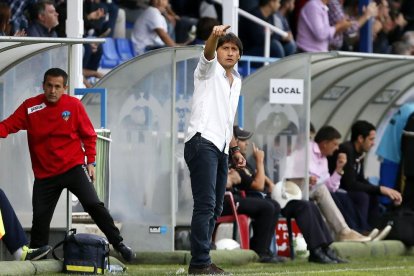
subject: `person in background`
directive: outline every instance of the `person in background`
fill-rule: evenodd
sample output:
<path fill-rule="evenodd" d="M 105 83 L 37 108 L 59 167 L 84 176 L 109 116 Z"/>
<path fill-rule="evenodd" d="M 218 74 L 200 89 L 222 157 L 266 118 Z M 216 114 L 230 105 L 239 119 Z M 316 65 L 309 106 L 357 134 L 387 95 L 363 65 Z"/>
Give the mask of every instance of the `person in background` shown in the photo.
<path fill-rule="evenodd" d="M 335 193 L 339 187 L 341 178 L 343 174 L 343 168 L 347 162 L 347 156 L 343 153 L 338 156 L 334 172 L 330 174 L 329 170 L 327 157 L 332 155 L 338 148 L 341 136 L 339 132 L 334 128 L 330 126 L 324 126 L 319 129 L 314 138 L 314 141 L 310 141 L 309 147 L 310 151 L 310 162 L 309 166 L 310 182 L 309 180 L 310 188 L 309 198 L 315 200 L 324 217 L 336 236 L 336 240 L 341 241 L 349 241 L 364 242 L 372 240 L 369 236 L 364 236 L 352 229 L 348 226 L 343 210 L 336 204 Z M 342 196 L 341 193 L 336 196 Z"/>
<path fill-rule="evenodd" d="M 27 246 L 29 243 L 19 220 L 16 215 L 14 210 L 6 195 L 2 189 L 0 189 L 0 240 L 2 240 L 8 250 L 13 256 L 17 261 L 21 261 L 30 260 L 32 261 L 40 259 L 47 255 L 51 248 L 49 245 L 46 245 L 36 249 L 32 249 Z"/>
<path fill-rule="evenodd" d="M 240 23 L 240 29 L 244 31 L 240 33 L 240 37 L 245 46 L 245 53 L 249 55 L 258 56 L 263 56 L 265 48 L 265 28 L 258 24 L 252 22 L 245 18 L 241 18 Z M 272 25 L 275 25 L 274 18 L 275 13 L 279 10 L 280 4 L 280 0 L 260 0 L 259 5 L 249 12 L 253 15 Z M 272 33 L 270 40 L 270 56 L 281 58 L 289 55 L 295 53 L 296 49 L 292 43 L 286 43 L 291 41 L 292 37 L 283 38 Z"/>
<path fill-rule="evenodd" d="M 202 17 L 204 18 L 200 18 L 197 24 L 196 29 L 195 39 L 189 44 L 192 45 L 204 45 L 206 40 L 208 39 L 214 26 L 219 25 L 220 23 L 217 19 L 208 17 Z"/>
<path fill-rule="evenodd" d="M 33 37 L 57 37 L 57 33 L 54 29 L 59 23 L 58 17 L 59 15 L 56 11 L 54 4 L 54 1 L 46 0 L 41 0 L 36 3 L 32 5 L 30 9 L 31 15 L 31 21 L 27 31 L 27 35 Z"/>
<path fill-rule="evenodd" d="M 176 44 L 172 37 L 168 33 L 168 28 L 166 19 L 163 15 L 166 11 L 169 5 L 169 0 L 151 0 L 150 4 L 136 20 L 134 26 L 131 36 L 132 41 L 136 55 L 143 54 L 145 51 L 165 46 L 175 46 Z"/>
<path fill-rule="evenodd" d="M 347 162 L 343 169 L 344 173 L 340 181 L 340 188 L 345 189 L 354 203 L 356 208 L 361 214 L 364 221 L 370 222 L 370 218 L 372 226 L 373 220 L 377 219 L 379 214 L 379 207 L 378 196 L 383 195 L 388 197 L 396 205 L 402 204 L 402 197 L 399 192 L 391 188 L 381 185 L 377 186 L 372 184 L 365 178 L 364 169 L 364 158 L 371 148 L 375 145 L 376 130 L 375 126 L 368 122 L 363 120 L 359 120 L 352 125 L 351 132 L 351 140 L 341 143 L 339 148 L 332 156 L 328 157 L 329 165 L 329 169 L 331 173 L 335 170 L 339 154 L 344 153 L 347 157 Z"/>
<path fill-rule="evenodd" d="M 346 40 L 343 39 L 346 37 L 354 37 L 358 36 L 359 29 L 362 28 L 367 21 L 377 16 L 378 12 L 377 4 L 374 2 L 369 3 L 363 10 L 363 14 L 357 19 L 351 17 L 345 13 L 342 2 L 344 0 L 330 0 L 327 6 L 328 6 L 329 10 L 328 9 L 329 22 L 331 26 L 335 26 L 339 22 L 345 19 L 349 19 L 351 23 L 350 27 L 342 33 L 337 33 L 330 42 L 330 49 L 337 50 L 348 49 L 347 45 L 343 45 Z"/>
<path fill-rule="evenodd" d="M 330 233 L 324 221 L 318 208 L 312 201 L 291 199 L 282 209 L 278 202 L 269 197 L 276 185 L 265 173 L 264 166 L 264 151 L 258 148 L 253 143 L 253 156 L 256 164 L 255 168 L 248 163 L 245 168 L 232 167 L 240 174 L 241 181 L 232 184 L 233 189 L 244 190 L 248 196 L 259 197 L 274 207 L 269 209 L 268 219 L 274 227 L 278 219 L 280 209 L 283 216 L 295 219 L 302 233 L 310 252 L 308 261 L 325 264 L 333 264 L 346 262 L 338 257 L 335 253 L 329 246 L 333 241 Z M 246 158 L 247 150 L 252 133 L 235 126 L 233 132 L 241 152 Z M 263 261 L 270 259 L 272 263 L 280 262 L 280 259 L 265 251 L 259 255 Z M 268 232 L 262 239 L 269 245 L 272 237 Z M 239 211 L 248 213 L 248 209 L 254 210 L 255 206 L 245 206 Z"/>
<path fill-rule="evenodd" d="M 29 149 L 34 177 L 32 205 L 33 205 L 33 216 L 31 232 L 31 248 L 37 248 L 46 245 L 49 240 L 50 223 L 57 203 L 64 188 L 73 193 L 114 247 L 127 262 L 132 261 L 134 254 L 131 249 L 123 243 L 123 239 L 110 214 L 98 197 L 93 184 L 95 177 L 96 133 L 92 124 L 81 102 L 75 97 L 70 96 L 65 93 L 67 89 L 68 76 L 65 71 L 59 68 L 51 68 L 45 72 L 43 82 L 44 93 L 25 100 L 9 117 L 0 122 L 0 137 L 5 138 L 10 134 L 15 133 L 21 130 L 26 130 Z"/>
<path fill-rule="evenodd" d="M 344 19 L 331 26 L 329 22 L 328 11 L 327 5 L 330 0 L 309 0 L 301 10 L 299 15 L 296 40 L 299 52 L 327 52 L 329 49 L 329 45 L 335 35 L 341 34 L 351 26 L 351 22 L 347 19 Z"/>
<path fill-rule="evenodd" d="M 295 0 L 280 0 L 280 7 L 278 11 L 274 15 L 274 22 L 275 26 L 283 30 L 288 33 L 288 37 L 282 37 L 278 35 L 275 35 L 282 44 L 284 48 L 289 49 L 286 54 L 292 54 L 296 53 L 296 45 L 288 19 L 289 15 L 292 13 L 295 8 Z"/>

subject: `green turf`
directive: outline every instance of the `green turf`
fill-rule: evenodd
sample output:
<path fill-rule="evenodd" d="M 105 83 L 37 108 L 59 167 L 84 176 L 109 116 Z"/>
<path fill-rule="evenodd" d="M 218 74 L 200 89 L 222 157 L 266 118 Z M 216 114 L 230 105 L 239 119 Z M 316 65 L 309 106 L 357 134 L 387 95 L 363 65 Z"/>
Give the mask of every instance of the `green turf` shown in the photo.
<path fill-rule="evenodd" d="M 305 260 L 301 260 L 289 261 L 283 264 L 271 264 L 249 263 L 245 265 L 233 266 L 222 266 L 225 270 L 233 273 L 233 275 L 373 275 L 377 276 L 381 275 L 385 275 L 389 276 L 396 275 L 400 276 L 405 275 L 414 275 L 414 256 L 401 256 L 397 257 L 383 257 L 352 260 L 348 264 L 325 265 L 309 263 Z M 181 265 L 128 265 L 127 275 L 187 275 L 187 266 Z"/>

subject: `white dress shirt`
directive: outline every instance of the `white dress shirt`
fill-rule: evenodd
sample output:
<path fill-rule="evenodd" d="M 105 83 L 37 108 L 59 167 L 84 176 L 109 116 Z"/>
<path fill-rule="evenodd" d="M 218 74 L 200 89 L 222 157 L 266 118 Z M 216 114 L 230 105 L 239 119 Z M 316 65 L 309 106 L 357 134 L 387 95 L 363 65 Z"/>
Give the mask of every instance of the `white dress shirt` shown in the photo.
<path fill-rule="evenodd" d="M 220 150 L 228 154 L 229 146 L 233 133 L 233 125 L 238 103 L 241 87 L 241 78 L 237 71 L 233 69 L 232 73 L 233 77 L 233 82 L 231 86 L 225 70 L 219 63 L 217 59 L 217 52 L 214 60 L 208 61 L 205 57 L 203 52 L 200 59 L 194 74 L 194 86 L 195 88 L 192 101 L 192 108 L 189 122 L 188 133 L 185 142 L 191 139 L 198 131 L 202 137 L 210 141 Z"/>

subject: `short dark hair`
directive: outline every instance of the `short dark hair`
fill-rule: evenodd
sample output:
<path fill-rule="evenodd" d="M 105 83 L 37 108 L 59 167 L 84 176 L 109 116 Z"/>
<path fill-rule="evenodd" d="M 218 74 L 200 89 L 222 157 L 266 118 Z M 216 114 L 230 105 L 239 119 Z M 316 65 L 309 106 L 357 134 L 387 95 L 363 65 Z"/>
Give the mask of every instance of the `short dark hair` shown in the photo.
<path fill-rule="evenodd" d="M 45 83 L 48 76 L 56 77 L 60 77 L 60 75 L 63 79 L 65 87 L 67 84 L 68 78 L 68 74 L 63 70 L 59 68 L 50 68 L 45 72 L 44 77 L 43 83 Z"/>
<path fill-rule="evenodd" d="M 371 131 L 376 130 L 375 126 L 367 121 L 363 120 L 358 120 L 360 121 L 356 121 L 352 126 L 351 131 L 351 142 L 355 142 L 361 134 L 364 139 L 369 135 Z"/>
<path fill-rule="evenodd" d="M 217 49 L 221 46 L 226 43 L 232 43 L 236 45 L 238 47 L 240 55 L 241 56 L 243 52 L 243 46 L 241 41 L 235 34 L 230 32 L 223 36 L 219 38 L 216 50 Z"/>
<path fill-rule="evenodd" d="M 220 23 L 217 19 L 209 17 L 203 17 L 198 20 L 196 31 L 196 38 L 199 39 L 206 41 L 209 37 L 215 25 L 220 25 Z"/>
<path fill-rule="evenodd" d="M 46 5 L 55 5 L 55 2 L 52 0 L 41 0 L 37 2 L 32 4 L 30 7 L 30 18 L 32 21 L 36 21 L 38 19 L 38 15 L 42 14 L 44 13 L 46 9 Z"/>
<path fill-rule="evenodd" d="M 319 129 L 314 138 L 315 143 L 319 143 L 323 141 L 330 141 L 336 139 L 340 139 L 341 137 L 341 135 L 338 130 L 331 126 L 324 126 Z"/>
<path fill-rule="evenodd" d="M 280 3 L 281 8 L 282 7 L 288 3 L 293 1 L 295 0 L 281 0 Z"/>

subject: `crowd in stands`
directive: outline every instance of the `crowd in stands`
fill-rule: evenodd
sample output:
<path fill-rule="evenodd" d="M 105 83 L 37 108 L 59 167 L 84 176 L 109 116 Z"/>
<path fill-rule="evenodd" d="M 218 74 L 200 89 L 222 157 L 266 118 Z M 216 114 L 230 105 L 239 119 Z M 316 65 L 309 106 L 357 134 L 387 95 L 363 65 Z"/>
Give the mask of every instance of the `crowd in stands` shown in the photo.
<path fill-rule="evenodd" d="M 284 37 L 273 33 L 270 42 L 270 57 L 279 58 L 302 52 L 317 52 L 334 50 L 359 51 L 359 30 L 372 18 L 373 53 L 411 55 L 414 48 L 414 10 L 409 0 L 374 0 L 361 11 L 358 11 L 358 0 L 239 0 L 239 7 L 248 12 L 286 32 L 288 36 Z M 211 28 L 211 22 L 221 22 L 222 7 L 212 0 L 83 0 L 84 37 L 102 37 L 112 39 L 127 39 L 132 57 L 160 47 L 203 43 L 206 39 L 194 38 L 198 28 Z M 65 37 L 66 13 L 66 0 L 47 1 L 43 0 L 0 0 L 0 35 L 22 35 L 46 37 Z M 244 55 L 264 56 L 265 31 L 263 27 L 241 16 L 239 20 L 239 34 L 244 46 Z M 90 77 L 99 78 L 103 76 L 99 71 L 104 53 L 103 45 L 84 45 L 84 73 L 86 80 Z M 125 60 L 121 59 L 108 64 L 112 68 Z M 92 85 L 85 81 L 86 86 Z"/>

